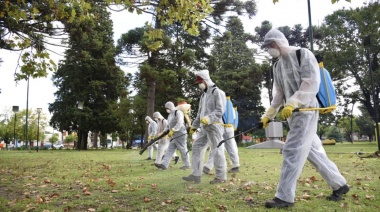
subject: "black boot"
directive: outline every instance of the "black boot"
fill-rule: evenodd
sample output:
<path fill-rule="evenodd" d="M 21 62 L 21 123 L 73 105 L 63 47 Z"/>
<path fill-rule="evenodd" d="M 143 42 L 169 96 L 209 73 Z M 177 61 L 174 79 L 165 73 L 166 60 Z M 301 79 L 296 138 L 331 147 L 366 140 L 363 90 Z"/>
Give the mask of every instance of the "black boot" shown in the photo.
<path fill-rule="evenodd" d="M 209 174 L 211 170 L 205 166 L 203 168 L 203 173 L 205 174 Z"/>
<path fill-rule="evenodd" d="M 163 164 L 159 164 L 155 163 L 154 164 L 158 169 L 167 170 L 167 169 Z"/>
<path fill-rule="evenodd" d="M 338 189 L 333 191 L 333 193 L 325 199 L 332 201 L 340 201 L 342 199 L 342 195 L 348 193 L 348 192 L 350 189 L 348 185 L 346 185 L 348 184 L 344 185 Z"/>
<path fill-rule="evenodd" d="M 177 164 L 179 159 L 179 156 L 175 156 L 174 162 L 176 162 L 173 164 Z"/>
<path fill-rule="evenodd" d="M 265 205 L 265 207 L 270 208 L 280 208 L 291 207 L 295 204 L 293 203 L 287 202 L 280 199 L 276 197 L 277 198 L 271 199 L 273 200 L 268 200 Z"/>
<path fill-rule="evenodd" d="M 239 172 L 239 167 L 233 167 L 235 168 L 230 168 L 232 169 L 227 172 L 231 173 L 235 173 Z"/>
<path fill-rule="evenodd" d="M 199 176 L 190 175 L 186 177 L 182 177 L 182 179 L 186 181 L 193 182 L 196 184 L 199 184 L 201 181 L 201 177 Z"/>

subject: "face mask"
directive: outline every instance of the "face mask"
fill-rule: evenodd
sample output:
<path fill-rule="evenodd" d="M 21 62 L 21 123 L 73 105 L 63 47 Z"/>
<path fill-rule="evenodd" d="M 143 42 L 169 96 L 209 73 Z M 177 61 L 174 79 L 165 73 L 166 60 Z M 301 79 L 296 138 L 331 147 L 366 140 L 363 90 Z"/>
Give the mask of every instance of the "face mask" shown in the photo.
<path fill-rule="evenodd" d="M 170 109 L 166 109 L 167 114 L 168 113 L 171 113 L 171 110 Z"/>
<path fill-rule="evenodd" d="M 276 58 L 280 56 L 280 51 L 277 49 L 273 48 L 269 48 L 268 51 L 269 54 L 274 58 Z"/>
<path fill-rule="evenodd" d="M 147 124 L 149 124 L 149 121 L 146 121 Z"/>
<path fill-rule="evenodd" d="M 201 90 L 204 90 L 206 87 L 207 86 L 203 83 L 199 83 L 198 85 Z"/>
<path fill-rule="evenodd" d="M 155 121 L 158 121 L 158 118 L 154 118 Z"/>

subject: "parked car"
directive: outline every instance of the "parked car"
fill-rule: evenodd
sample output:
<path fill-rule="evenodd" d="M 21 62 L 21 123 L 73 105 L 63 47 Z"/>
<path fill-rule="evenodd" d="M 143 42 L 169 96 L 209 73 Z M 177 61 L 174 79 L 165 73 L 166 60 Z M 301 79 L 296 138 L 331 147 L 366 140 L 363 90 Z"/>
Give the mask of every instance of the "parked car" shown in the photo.
<path fill-rule="evenodd" d="M 54 144 L 53 147 L 57 149 L 63 149 L 64 147 L 64 145 L 62 144 Z"/>

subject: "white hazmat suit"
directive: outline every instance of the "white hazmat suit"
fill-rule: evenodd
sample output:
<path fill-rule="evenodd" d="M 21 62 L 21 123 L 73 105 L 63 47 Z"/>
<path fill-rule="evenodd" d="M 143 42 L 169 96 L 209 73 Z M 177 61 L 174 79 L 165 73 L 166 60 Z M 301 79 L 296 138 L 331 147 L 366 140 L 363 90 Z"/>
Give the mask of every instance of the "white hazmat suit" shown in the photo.
<path fill-rule="evenodd" d="M 275 196 L 279 199 L 290 203 L 294 203 L 297 180 L 307 159 L 315 166 L 317 170 L 332 189 L 336 190 L 345 185 L 346 181 L 339 171 L 336 165 L 328 159 L 327 155 L 317 134 L 317 128 L 319 113 L 318 111 L 310 111 L 306 112 L 295 112 L 287 119 L 290 129 L 287 135 L 286 141 L 282 152 L 283 156 L 283 160 L 280 179 Z M 274 79 L 273 92 L 273 100 L 270 107 L 266 112 L 263 117 L 267 117 L 271 120 L 274 118 L 279 108 L 284 104 L 293 108 L 314 108 L 318 107 L 318 102 L 316 96 L 319 89 L 320 77 L 318 64 L 313 53 L 306 49 L 301 49 L 301 65 L 299 65 L 295 50 L 300 48 L 290 46 L 284 35 L 276 29 L 272 29 L 266 34 L 263 48 L 274 42 L 276 43 L 280 50 L 280 54 L 279 59 L 273 70 Z"/>
<path fill-rule="evenodd" d="M 145 121 L 149 122 L 148 123 L 148 142 L 152 139 L 153 139 L 157 132 L 157 123 L 152 119 L 148 116 L 146 116 Z M 157 144 L 154 144 L 148 147 L 148 158 L 149 160 L 153 158 L 153 150 L 156 149 L 157 149 Z"/>
<path fill-rule="evenodd" d="M 169 145 L 165 154 L 162 164 L 164 169 L 167 169 L 169 165 L 171 159 L 177 148 L 179 150 L 183 164 L 181 169 L 185 169 L 190 168 L 190 163 L 188 155 L 186 154 L 188 149 L 187 148 L 186 139 L 187 141 L 187 132 L 184 123 L 184 115 L 181 110 L 177 110 L 172 102 L 168 102 L 165 104 L 165 108 L 170 110 L 168 118 L 168 124 L 165 131 L 169 130 L 173 130 L 174 132 L 169 140 Z"/>
<path fill-rule="evenodd" d="M 188 177 L 183 177 L 184 180 L 189 181 L 192 179 L 196 178 L 195 182 L 199 184 L 202 173 L 205 152 L 208 145 L 208 141 L 210 141 L 211 151 L 214 157 L 214 164 L 216 175 L 216 179 L 210 183 L 224 182 L 227 178 L 226 169 L 226 161 L 224 153 L 224 145 L 217 148 L 218 143 L 223 139 L 223 134 L 224 130 L 222 118 L 226 107 L 226 99 L 225 94 L 221 89 L 217 88 L 210 78 L 208 70 L 197 72 L 197 76 L 207 84 L 207 89 L 205 89 L 200 99 L 198 113 L 192 124 L 192 129 L 201 128 L 200 132 L 197 132 L 197 137 L 192 146 L 192 174 Z M 201 123 L 203 122 L 207 122 L 207 124 Z"/>
<path fill-rule="evenodd" d="M 168 137 L 166 136 L 164 136 L 164 137 L 157 141 L 158 145 L 157 150 L 157 154 L 155 162 L 157 164 L 161 164 L 162 162 L 162 158 L 168 147 L 169 143 Z M 153 118 L 157 120 L 157 125 L 158 125 L 156 137 L 157 136 L 164 132 L 167 127 L 168 122 L 167 121 L 160 113 L 161 112 L 156 112 L 153 114 Z"/>
<path fill-rule="evenodd" d="M 226 150 L 229 156 L 231 165 L 231 170 L 228 172 L 239 172 L 240 162 L 238 153 L 238 149 L 236 141 L 234 137 L 234 132 L 237 127 L 238 123 L 238 117 L 237 108 L 233 107 L 233 105 L 231 101 L 230 96 L 226 96 L 226 110 L 223 116 L 224 127 L 223 140 L 227 140 L 224 144 Z M 207 162 L 204 168 L 203 167 L 203 172 L 207 174 L 214 168 L 214 163 L 213 156 L 211 153 L 211 149 L 209 152 L 209 157 Z"/>

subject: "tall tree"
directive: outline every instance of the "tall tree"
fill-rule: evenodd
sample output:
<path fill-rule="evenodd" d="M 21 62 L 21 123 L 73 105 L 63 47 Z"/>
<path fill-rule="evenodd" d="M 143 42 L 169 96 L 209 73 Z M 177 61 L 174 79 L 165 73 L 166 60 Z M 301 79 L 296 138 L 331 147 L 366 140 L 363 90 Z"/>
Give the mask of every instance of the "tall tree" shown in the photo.
<path fill-rule="evenodd" d="M 249 129 L 259 118 L 264 109 L 261 105 L 261 88 L 262 74 L 259 67 L 252 56 L 255 50 L 248 48 L 247 42 L 253 39 L 251 35 L 244 32 L 244 28 L 241 20 L 237 17 L 230 17 L 226 24 L 226 32 L 221 36 L 214 37 L 213 47 L 211 51 L 212 58 L 209 70 L 210 70 L 212 77 L 218 86 L 228 94 L 235 101 L 234 105 L 238 107 L 239 115 L 239 129 Z"/>
<path fill-rule="evenodd" d="M 112 22 L 109 14 L 104 7 L 93 4 L 90 12 L 93 18 L 79 22 L 67 23 L 66 26 L 69 36 L 69 48 L 66 52 L 65 60 L 60 62 L 58 71 L 53 75 L 53 80 L 58 89 L 55 94 L 57 98 L 56 101 L 49 106 L 49 111 L 53 114 L 50 124 L 60 130 L 65 130 L 69 131 L 71 125 L 73 129 L 80 128 L 81 136 L 78 141 L 83 141 L 76 148 L 83 149 L 87 149 L 87 136 L 89 131 L 94 132 L 110 133 L 116 130 L 117 120 L 113 111 L 123 88 L 124 73 L 115 63 L 115 50 L 113 44 Z M 84 107 L 81 111 L 76 107 L 79 102 L 84 102 Z"/>
<path fill-rule="evenodd" d="M 198 24 L 201 23 L 209 28 L 218 30 L 215 26 L 219 24 L 223 21 L 223 16 L 228 12 L 235 12 L 240 15 L 246 12 L 250 17 L 256 14 L 256 5 L 253 0 L 244 2 L 237 0 L 228 1 L 224 0 L 206 1 L 182 1 L 178 0 L 174 1 L 159 1 L 150 1 L 148 2 L 151 13 L 155 18 L 154 27 L 147 26 L 147 34 L 149 39 L 144 43 L 148 46 L 149 53 L 145 62 L 140 71 L 143 72 L 141 76 L 146 79 L 147 87 L 147 109 L 146 114 L 150 116 L 153 114 L 155 105 L 157 84 L 159 77 L 168 69 L 161 66 L 162 59 L 161 52 L 165 44 L 165 38 L 164 25 L 171 25 L 176 24 L 180 26 L 190 34 L 196 36 L 199 32 Z M 164 20 L 163 17 L 167 17 L 174 10 L 178 10 L 177 19 L 173 19 Z M 186 15 L 190 14 L 190 20 Z M 174 75 L 169 73 L 169 77 Z"/>
<path fill-rule="evenodd" d="M 356 124 L 358 127 L 360 136 L 366 135 L 369 136 L 370 141 L 374 140 L 375 132 L 375 123 L 371 118 L 366 108 L 362 106 L 359 107 L 359 108 L 361 112 L 361 116 L 360 114 L 355 120 Z"/>
<path fill-rule="evenodd" d="M 347 106 L 354 101 L 359 101 L 366 109 L 374 121 L 375 115 L 374 105 L 372 101 L 371 76 L 373 78 L 376 102 L 379 103 L 378 97 L 380 92 L 380 80 L 379 63 L 380 43 L 375 41 L 380 40 L 380 32 L 376 30 L 380 28 L 380 3 L 376 2 L 364 7 L 355 9 L 345 9 L 336 11 L 332 14 L 326 17 L 324 22 L 320 29 L 322 37 L 316 41 L 324 58 L 325 66 L 329 69 L 334 81 L 339 95 L 343 97 L 343 104 Z M 369 48 L 371 54 L 368 57 L 364 43 L 364 37 L 371 36 L 372 43 Z M 373 77 L 369 71 L 369 61 L 371 60 L 371 67 L 373 71 Z M 379 110 L 376 114 L 380 114 Z"/>

